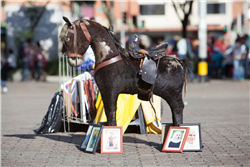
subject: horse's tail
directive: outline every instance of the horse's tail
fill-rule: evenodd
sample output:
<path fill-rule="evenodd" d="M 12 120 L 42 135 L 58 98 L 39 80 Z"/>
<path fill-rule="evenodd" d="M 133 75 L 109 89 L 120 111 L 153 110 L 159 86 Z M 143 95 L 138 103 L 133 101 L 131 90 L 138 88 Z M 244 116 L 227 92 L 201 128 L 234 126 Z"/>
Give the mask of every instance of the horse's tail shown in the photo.
<path fill-rule="evenodd" d="M 182 60 L 181 61 L 182 66 L 185 71 L 185 72 L 186 77 L 189 73 L 190 75 L 191 70 L 193 70 L 193 65 L 191 59 L 187 58 L 186 58 Z"/>
<path fill-rule="evenodd" d="M 186 59 L 181 60 L 181 64 L 182 64 L 184 71 L 185 69 L 185 74 L 184 89 L 184 98 L 186 96 L 187 88 L 187 78 L 189 75 L 191 71 L 192 69 L 193 71 L 193 66 L 192 61 L 188 58 L 184 58 Z"/>

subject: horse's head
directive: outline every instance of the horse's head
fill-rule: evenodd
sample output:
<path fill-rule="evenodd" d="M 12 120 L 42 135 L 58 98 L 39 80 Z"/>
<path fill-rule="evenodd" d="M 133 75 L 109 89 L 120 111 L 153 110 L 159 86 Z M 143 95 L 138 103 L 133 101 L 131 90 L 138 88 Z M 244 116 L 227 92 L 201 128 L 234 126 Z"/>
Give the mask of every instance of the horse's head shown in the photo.
<path fill-rule="evenodd" d="M 89 22 L 85 20 L 80 20 L 80 19 L 73 22 L 70 22 L 68 18 L 67 17 L 63 17 L 63 18 L 66 23 L 63 27 L 60 34 L 60 38 L 63 43 L 63 52 L 66 53 L 67 53 L 68 58 L 68 62 L 70 66 L 77 67 L 81 66 L 83 61 L 83 56 L 91 42 L 91 37 L 85 24 L 89 24 Z"/>

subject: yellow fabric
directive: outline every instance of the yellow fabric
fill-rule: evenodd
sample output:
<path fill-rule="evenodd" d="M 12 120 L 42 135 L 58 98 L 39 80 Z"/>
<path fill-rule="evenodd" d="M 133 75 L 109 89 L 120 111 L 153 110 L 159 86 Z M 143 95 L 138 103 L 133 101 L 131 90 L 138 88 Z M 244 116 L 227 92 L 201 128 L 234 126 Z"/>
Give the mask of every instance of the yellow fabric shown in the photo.
<path fill-rule="evenodd" d="M 140 104 L 140 100 L 137 97 L 137 95 L 120 94 L 118 97 L 117 103 L 117 107 L 116 116 L 117 126 L 122 126 L 123 128 L 123 135 L 126 130 L 134 115 L 138 108 Z M 105 113 L 104 107 L 100 93 L 99 92 L 96 104 L 97 112 L 95 121 L 96 125 L 98 122 L 107 122 L 107 119 Z"/>
<path fill-rule="evenodd" d="M 161 133 L 161 127 L 158 127 L 152 122 L 156 121 L 155 114 L 153 109 L 150 103 L 150 102 L 145 101 L 141 101 L 141 104 L 145 120 L 146 124 L 146 128 L 148 133 L 159 134 Z M 156 111 L 156 115 L 159 122 L 161 119 L 161 98 L 159 96 L 153 95 L 153 104 Z"/>
<path fill-rule="evenodd" d="M 123 128 L 123 135 L 126 130 L 128 126 L 135 114 L 140 104 L 142 104 L 142 110 L 144 114 L 146 124 L 146 128 L 148 133 L 159 134 L 161 133 L 161 129 L 157 127 L 157 126 L 153 124 L 153 121 L 155 121 L 155 117 L 154 112 L 149 102 L 139 100 L 136 95 L 121 94 L 118 96 L 117 105 L 117 109 L 116 116 L 117 126 L 122 126 Z M 97 112 L 95 120 L 95 125 L 99 122 L 107 122 L 107 119 L 105 113 L 103 102 L 101 96 L 99 92 L 98 97 L 96 103 Z M 161 120 L 160 111 L 161 113 L 161 104 L 160 102 L 161 98 L 154 95 L 154 102 L 158 120 Z"/>

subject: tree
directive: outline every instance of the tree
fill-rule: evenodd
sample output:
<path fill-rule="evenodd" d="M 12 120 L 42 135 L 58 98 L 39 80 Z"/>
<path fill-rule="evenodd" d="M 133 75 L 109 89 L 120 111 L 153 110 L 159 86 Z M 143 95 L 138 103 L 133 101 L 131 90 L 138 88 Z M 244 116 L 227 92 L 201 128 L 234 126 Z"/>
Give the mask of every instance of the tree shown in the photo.
<path fill-rule="evenodd" d="M 173 0 L 172 1 L 172 3 L 177 15 L 180 20 L 182 24 L 182 36 L 184 39 L 187 35 L 187 32 L 186 28 L 188 24 L 189 18 L 189 16 L 192 10 L 193 0 L 191 1 L 186 1 L 182 4 L 181 4 L 177 2 L 175 3 Z M 180 16 L 180 15 L 176 6 L 176 4 L 177 4 L 182 11 L 184 16 L 182 20 Z"/>
<path fill-rule="evenodd" d="M 102 1 L 102 4 L 105 15 L 106 15 L 109 22 L 110 27 L 112 24 L 113 26 L 115 22 L 114 11 L 113 13 L 114 9 L 114 1 Z"/>
<path fill-rule="evenodd" d="M 23 30 L 23 31 L 15 35 L 15 43 L 17 47 L 18 49 L 22 43 L 27 39 L 30 38 L 32 39 L 34 35 L 34 31 L 41 18 L 46 10 L 46 8 L 47 4 L 51 1 L 47 1 L 43 6 L 37 6 L 30 1 L 28 6 L 25 8 L 24 13 L 25 17 L 29 19 L 28 20 L 30 23 L 27 29 Z"/>

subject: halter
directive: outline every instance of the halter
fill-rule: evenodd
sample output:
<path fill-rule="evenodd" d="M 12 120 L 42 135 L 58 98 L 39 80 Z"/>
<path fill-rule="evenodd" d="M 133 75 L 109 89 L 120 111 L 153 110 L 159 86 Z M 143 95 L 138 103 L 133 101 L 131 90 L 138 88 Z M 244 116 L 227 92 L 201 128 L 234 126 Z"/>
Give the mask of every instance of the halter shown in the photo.
<path fill-rule="evenodd" d="M 74 49 L 74 53 L 67 53 L 69 58 L 83 58 L 83 55 L 78 54 L 77 45 L 77 35 L 76 26 L 74 22 L 72 26 L 73 27 L 73 31 L 69 29 L 68 31 L 72 32 L 74 35 L 74 46 L 73 44 Z M 90 43 L 91 41 L 91 37 L 89 32 L 86 27 L 84 23 L 80 23 L 80 26 L 85 36 Z"/>

